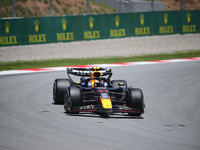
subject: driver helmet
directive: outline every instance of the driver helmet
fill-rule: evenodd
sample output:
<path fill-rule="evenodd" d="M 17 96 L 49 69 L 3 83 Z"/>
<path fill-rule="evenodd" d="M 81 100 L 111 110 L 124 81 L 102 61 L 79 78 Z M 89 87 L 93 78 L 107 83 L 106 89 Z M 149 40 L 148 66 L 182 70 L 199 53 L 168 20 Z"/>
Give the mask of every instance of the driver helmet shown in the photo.
<path fill-rule="evenodd" d="M 101 77 L 101 72 L 94 70 L 96 71 L 93 71 L 90 77 L 92 79 L 90 81 L 92 85 L 92 87 L 100 86 L 100 83 L 98 79 L 99 78 Z"/>

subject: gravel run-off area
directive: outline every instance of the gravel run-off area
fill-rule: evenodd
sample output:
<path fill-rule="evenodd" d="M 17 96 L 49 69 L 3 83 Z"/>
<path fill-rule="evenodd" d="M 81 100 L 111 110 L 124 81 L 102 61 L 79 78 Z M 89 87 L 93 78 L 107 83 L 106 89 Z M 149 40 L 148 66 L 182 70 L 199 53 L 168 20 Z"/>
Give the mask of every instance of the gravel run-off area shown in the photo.
<path fill-rule="evenodd" d="M 81 41 L 61 43 L 44 44 L 30 45 L 22 46 L 18 46 L 0 47 L 0 62 L 4 62 L 22 60 L 20 61 L 37 60 L 55 59 L 66 58 L 84 58 L 95 57 L 118 56 L 133 56 L 147 54 L 170 53 L 177 51 L 190 50 L 200 50 L 200 34 L 199 33 L 195 34 L 186 34 L 182 35 L 178 34 L 173 35 L 157 36 L 133 37 L 127 38 L 109 39 L 101 40 Z"/>

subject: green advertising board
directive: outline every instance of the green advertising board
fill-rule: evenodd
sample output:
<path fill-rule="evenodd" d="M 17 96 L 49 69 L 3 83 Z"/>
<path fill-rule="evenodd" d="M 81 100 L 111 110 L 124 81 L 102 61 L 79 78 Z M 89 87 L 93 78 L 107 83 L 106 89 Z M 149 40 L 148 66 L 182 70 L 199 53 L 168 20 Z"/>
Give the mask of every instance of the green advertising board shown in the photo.
<path fill-rule="evenodd" d="M 161 12 L 152 12 L 130 13 L 111 14 L 99 15 L 83 15 L 71 16 L 49 17 L 26 18 L 0 19 L 0 46 L 7 46 L 24 45 L 35 44 L 50 43 L 65 42 L 87 40 L 93 40 L 115 38 L 119 38 L 139 36 L 163 35 L 174 34 L 200 33 L 200 11 L 163 11 Z"/>
<path fill-rule="evenodd" d="M 158 23 L 154 24 L 154 35 L 161 35 L 172 34 L 176 34 L 181 33 L 177 30 L 179 29 L 177 25 L 178 25 L 179 22 L 178 21 L 179 14 L 172 11 L 168 11 L 170 12 L 165 12 L 159 13 L 155 12 L 154 15 L 154 19 Z"/>
<path fill-rule="evenodd" d="M 22 30 L 21 32 L 22 20 L 20 19 L 1 19 L 0 22 L 0 46 L 5 46 L 16 45 L 20 45 L 24 44 L 22 42 Z"/>
<path fill-rule="evenodd" d="M 198 28 L 199 29 L 200 22 L 197 22 L 200 16 L 198 14 L 200 13 L 196 12 L 192 12 L 194 11 L 189 12 L 183 11 L 185 12 L 180 12 L 181 14 L 180 16 L 182 17 L 180 21 L 181 21 L 181 27 L 179 26 L 181 28 L 181 32 L 182 34 L 189 33 L 195 33 L 199 32 Z"/>

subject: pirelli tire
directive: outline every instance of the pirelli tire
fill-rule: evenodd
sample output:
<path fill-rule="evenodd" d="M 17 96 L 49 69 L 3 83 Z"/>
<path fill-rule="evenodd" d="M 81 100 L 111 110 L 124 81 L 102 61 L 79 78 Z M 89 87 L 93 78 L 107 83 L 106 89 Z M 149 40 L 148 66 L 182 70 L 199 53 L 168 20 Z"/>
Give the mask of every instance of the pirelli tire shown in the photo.
<path fill-rule="evenodd" d="M 53 96 L 54 104 L 63 104 L 64 102 L 64 95 L 66 90 L 71 84 L 70 80 L 68 79 L 57 79 L 54 81 L 53 88 Z"/>
<path fill-rule="evenodd" d="M 112 80 L 111 83 L 113 86 L 114 87 L 120 87 L 123 88 L 123 92 L 125 92 L 127 89 L 127 82 L 124 80 Z M 125 85 L 121 85 L 119 86 L 120 83 L 123 83 Z"/>
<path fill-rule="evenodd" d="M 144 111 L 144 107 L 143 94 L 142 90 L 138 88 L 132 88 L 128 89 L 128 96 L 127 105 L 132 108 L 140 111 L 140 113 L 128 113 L 128 115 L 133 116 L 140 116 Z"/>
<path fill-rule="evenodd" d="M 83 101 L 82 96 L 82 90 L 77 86 L 71 86 L 66 90 L 65 95 L 64 108 L 66 112 L 73 112 L 73 108 L 76 107 L 77 107 L 81 106 Z M 79 112 L 74 112 L 77 113 Z"/>

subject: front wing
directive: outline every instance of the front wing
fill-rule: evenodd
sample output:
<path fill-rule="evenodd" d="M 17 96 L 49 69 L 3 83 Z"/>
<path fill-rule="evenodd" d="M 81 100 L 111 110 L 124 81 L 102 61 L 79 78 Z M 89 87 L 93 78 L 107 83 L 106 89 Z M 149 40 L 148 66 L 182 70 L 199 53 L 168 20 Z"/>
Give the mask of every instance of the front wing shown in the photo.
<path fill-rule="evenodd" d="M 112 105 L 112 109 L 107 109 L 101 108 L 103 107 L 99 104 L 95 105 L 87 105 L 78 107 L 74 107 L 71 111 L 72 112 L 88 112 L 103 113 L 113 114 L 114 113 L 131 113 L 140 114 L 144 113 L 144 112 L 143 108 L 142 110 L 140 110 L 136 108 L 131 108 L 126 106 L 120 105 Z"/>

